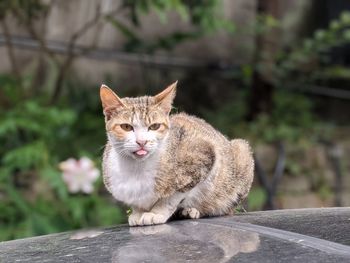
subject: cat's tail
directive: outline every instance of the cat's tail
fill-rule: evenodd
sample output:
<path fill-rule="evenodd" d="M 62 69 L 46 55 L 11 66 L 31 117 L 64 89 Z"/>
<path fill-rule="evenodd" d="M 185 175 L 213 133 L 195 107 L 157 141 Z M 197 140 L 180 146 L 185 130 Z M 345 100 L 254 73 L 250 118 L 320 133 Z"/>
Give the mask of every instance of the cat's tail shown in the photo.
<path fill-rule="evenodd" d="M 235 139 L 230 141 L 233 156 L 235 173 L 237 180 L 239 180 L 241 184 L 241 189 L 240 196 L 242 200 L 248 195 L 251 186 L 253 181 L 254 173 L 254 160 L 252 150 L 249 144 L 246 140 L 240 139 Z"/>

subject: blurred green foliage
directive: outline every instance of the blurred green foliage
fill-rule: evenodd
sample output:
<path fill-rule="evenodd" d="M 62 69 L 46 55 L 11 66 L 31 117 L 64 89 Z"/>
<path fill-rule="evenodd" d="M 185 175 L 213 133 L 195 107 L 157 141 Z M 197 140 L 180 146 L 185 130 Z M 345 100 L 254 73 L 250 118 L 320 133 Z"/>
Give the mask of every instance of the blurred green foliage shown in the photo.
<path fill-rule="evenodd" d="M 324 134 L 323 129 L 319 129 L 319 125 L 323 125 L 321 121 L 317 118 L 313 112 L 312 103 L 306 96 L 286 90 L 277 90 L 273 96 L 273 107 L 270 113 L 261 113 L 253 122 L 246 122 L 244 119 L 247 108 L 245 91 L 238 94 L 228 102 L 214 111 L 203 111 L 202 113 L 207 120 L 230 137 L 239 137 L 243 135 L 256 143 L 273 143 L 279 141 L 287 141 L 293 143 L 307 139 L 315 142 L 321 139 Z"/>
<path fill-rule="evenodd" d="M 330 65 L 329 51 L 336 47 L 339 47 L 350 42 L 350 11 L 343 11 L 339 17 L 331 21 L 327 28 L 316 30 L 311 37 L 303 39 L 300 44 L 287 52 L 283 51 L 279 52 L 276 56 L 276 61 L 274 69 L 274 73 L 276 85 L 283 86 L 287 80 L 293 79 L 293 86 L 297 85 L 300 83 L 313 83 L 320 79 L 328 79 L 334 77 L 348 78 L 348 69 L 343 66 L 337 65 Z"/>
<path fill-rule="evenodd" d="M 0 19 L 1 19 L 8 13 L 16 14 L 21 18 L 21 22 L 26 22 L 32 19 L 35 19 L 40 17 L 42 13 L 46 11 L 48 6 L 40 0 L 1 0 L 0 3 Z"/>
<path fill-rule="evenodd" d="M 221 30 L 225 30 L 232 33 L 235 33 L 235 25 L 230 21 L 222 17 L 219 11 L 222 2 L 218 0 L 192 0 L 188 1 L 176 0 L 167 1 L 151 0 L 123 0 L 122 5 L 123 9 L 128 10 L 128 23 L 114 16 L 107 16 L 106 19 L 118 32 L 122 33 L 127 40 L 124 46 L 124 50 L 131 52 L 141 52 L 152 53 L 160 49 L 171 50 L 179 44 L 186 41 L 196 39 L 205 35 Z M 161 23 L 165 26 L 167 23 L 167 15 L 171 12 L 177 12 L 182 20 L 191 23 L 193 29 L 175 31 L 164 35 L 157 36 L 151 41 L 146 41 L 140 36 L 135 29 L 141 26 L 140 17 L 153 11 L 157 14 Z"/>
<path fill-rule="evenodd" d="M 240 72 L 235 77 L 239 79 L 243 88 L 237 90 L 227 103 L 221 104 L 213 111 L 203 110 L 202 114 L 213 124 L 228 135 L 235 137 L 244 134 L 257 143 L 271 143 L 282 140 L 293 143 L 317 142 L 329 139 L 332 133 L 332 125 L 324 123 L 321 118 L 317 117 L 314 110 L 315 102 L 302 91 L 309 85 L 319 85 L 333 79 L 349 80 L 349 67 L 332 64 L 330 57 L 331 49 L 350 43 L 350 12 L 344 10 L 339 18 L 332 21 L 327 28 L 316 30 L 313 35 L 299 41 L 299 45 L 295 45 L 279 50 L 268 62 L 264 59 L 266 54 L 261 54 L 261 59 L 255 64 L 248 64 L 240 66 Z M 271 70 L 271 85 L 273 89 L 271 96 L 272 107 L 269 111 L 259 113 L 253 122 L 244 122 L 249 106 L 246 99 L 252 94 L 250 88 L 253 84 L 254 71 L 263 74 L 267 67 Z M 255 31 L 258 35 L 267 33 L 276 28 L 280 28 L 280 22 L 269 15 L 258 15 L 256 22 Z"/>
<path fill-rule="evenodd" d="M 253 210 L 253 211 L 257 210 L 261 210 L 261 209 L 264 205 L 267 199 L 267 195 L 265 190 L 261 187 L 257 186 L 258 187 L 253 187 L 250 192 L 247 199 L 247 204 L 249 208 L 249 210 Z"/>
<path fill-rule="evenodd" d="M 104 140 L 103 119 L 98 102 L 92 104 L 86 96 L 84 101 L 80 97 L 72 104 L 68 101 L 56 106 L 44 106 L 45 97 L 29 100 L 22 98 L 16 82 L 10 78 L 1 76 L 0 81 L 2 95 L 8 99 L 0 105 L 0 142 L 1 146 L 0 151 L 0 223 L 5 226 L 0 233 L 0 240 L 4 240 L 63 231 L 71 229 L 115 224 L 125 222 L 125 213 L 110 200 L 110 195 L 105 192 L 101 178 L 95 186 L 95 190 L 91 195 L 75 194 L 70 194 L 62 179 L 62 175 L 58 168 L 58 163 L 71 157 L 76 158 L 83 156 L 89 156 L 99 166 Z M 74 98 L 73 93 L 69 97 Z"/>

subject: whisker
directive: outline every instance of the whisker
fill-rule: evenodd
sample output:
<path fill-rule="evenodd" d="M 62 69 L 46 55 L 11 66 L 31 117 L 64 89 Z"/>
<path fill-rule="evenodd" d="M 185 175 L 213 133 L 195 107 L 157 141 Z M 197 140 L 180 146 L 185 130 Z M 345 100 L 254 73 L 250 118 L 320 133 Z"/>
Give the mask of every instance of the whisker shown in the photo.
<path fill-rule="evenodd" d="M 123 145 L 117 146 L 119 145 L 113 145 L 114 149 L 120 149 L 125 147 Z"/>
<path fill-rule="evenodd" d="M 103 145 L 99 147 L 99 151 L 104 150 L 104 149 L 106 145 Z"/>
<path fill-rule="evenodd" d="M 118 152 L 122 157 L 127 157 L 126 152 L 126 150 L 122 150 Z"/>

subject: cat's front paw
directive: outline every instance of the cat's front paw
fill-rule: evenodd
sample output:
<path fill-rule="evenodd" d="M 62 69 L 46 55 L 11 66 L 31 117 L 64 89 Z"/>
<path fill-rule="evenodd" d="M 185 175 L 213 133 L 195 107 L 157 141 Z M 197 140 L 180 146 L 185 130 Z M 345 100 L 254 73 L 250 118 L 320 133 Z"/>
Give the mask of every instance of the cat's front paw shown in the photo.
<path fill-rule="evenodd" d="M 140 225 L 141 220 L 140 222 L 140 220 L 142 215 L 141 213 L 133 213 L 129 215 L 128 220 L 129 226 L 136 226 Z"/>
<path fill-rule="evenodd" d="M 167 219 L 164 215 L 160 214 L 156 214 L 151 212 L 145 212 L 147 213 L 143 213 L 140 219 L 140 224 L 138 225 L 149 225 L 162 224 L 166 222 L 167 220 Z"/>

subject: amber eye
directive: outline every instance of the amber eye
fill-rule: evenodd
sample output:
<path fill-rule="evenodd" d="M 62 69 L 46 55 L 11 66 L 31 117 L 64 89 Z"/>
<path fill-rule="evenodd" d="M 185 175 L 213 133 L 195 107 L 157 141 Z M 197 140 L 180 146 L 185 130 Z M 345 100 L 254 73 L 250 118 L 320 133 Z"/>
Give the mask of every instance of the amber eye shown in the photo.
<path fill-rule="evenodd" d="M 133 129 L 133 127 L 129 124 L 120 124 L 120 126 L 123 130 L 128 131 L 132 131 Z"/>
<path fill-rule="evenodd" d="M 155 123 L 149 126 L 149 130 L 158 130 L 160 128 L 161 124 L 157 123 Z"/>

